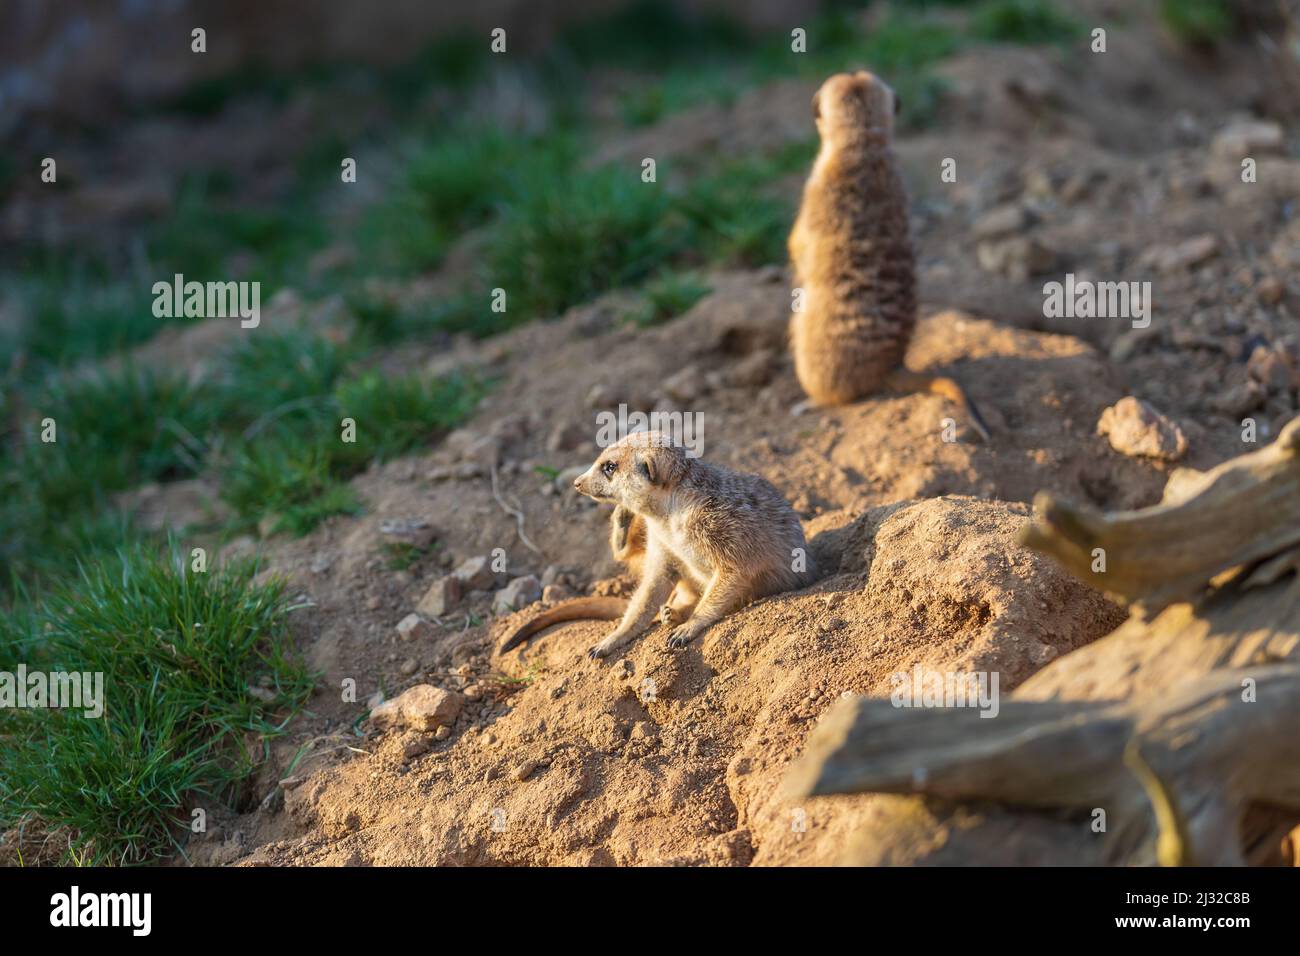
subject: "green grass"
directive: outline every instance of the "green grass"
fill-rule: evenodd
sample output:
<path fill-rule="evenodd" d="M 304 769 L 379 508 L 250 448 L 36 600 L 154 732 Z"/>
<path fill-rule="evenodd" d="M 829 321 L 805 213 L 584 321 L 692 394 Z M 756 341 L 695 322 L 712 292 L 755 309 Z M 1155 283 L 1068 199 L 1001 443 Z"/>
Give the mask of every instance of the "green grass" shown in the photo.
<path fill-rule="evenodd" d="M 266 533 L 304 534 L 332 515 L 358 513 L 361 503 L 346 481 L 374 461 L 383 461 L 421 447 L 464 420 L 482 395 L 483 385 L 475 380 L 457 376 L 433 380 L 417 376 L 395 378 L 372 372 L 341 382 L 330 392 L 316 395 L 313 404 L 298 408 L 293 421 L 278 418 L 256 433 L 234 441 L 222 457 L 222 498 L 233 508 L 243 526 L 256 526 Z M 356 433 L 345 440 L 344 419 L 351 419 Z"/>
<path fill-rule="evenodd" d="M 346 481 L 373 460 L 383 460 L 419 447 L 462 421 L 482 393 L 482 385 L 468 379 L 385 378 L 377 373 L 348 374 L 352 353 L 307 331 L 260 331 L 215 358 L 213 375 L 195 385 L 180 377 L 128 367 L 86 378 L 60 377 L 32 394 L 20 436 L 0 454 L 0 595 L 21 583 L 52 579 L 80 560 L 133 537 L 128 524 L 111 510 L 110 495 L 153 481 L 165 482 L 213 470 L 222 480 L 222 496 L 235 507 L 241 525 L 303 534 L 332 514 L 355 513 L 361 504 Z M 356 419 L 357 441 L 343 442 L 340 422 L 345 417 Z M 43 419 L 54 419 L 56 442 L 42 442 Z"/>
<path fill-rule="evenodd" d="M 64 377 L 53 381 L 31 400 L 35 420 L 29 423 L 23 447 L 27 467 L 40 474 L 43 498 L 51 508 L 72 510 L 107 493 L 150 481 L 187 477 L 197 473 L 207 446 L 205 439 L 217 425 L 220 410 L 203 393 L 180 376 L 127 367 L 115 372 L 101 372 L 89 378 Z M 56 441 L 42 442 L 41 419 L 54 419 Z"/>
<path fill-rule="evenodd" d="M 1010 42 L 1024 44 L 1045 44 L 1066 42 L 1083 33 L 1082 25 L 1049 0 L 987 0 L 974 10 L 972 20 L 973 33 L 978 38 L 993 42 Z"/>
<path fill-rule="evenodd" d="M 632 323 L 642 328 L 661 323 L 684 313 L 712 290 L 695 272 L 671 270 L 662 271 L 642 287 L 642 301 L 626 316 Z"/>
<path fill-rule="evenodd" d="M 276 202 L 242 203 L 227 194 L 229 184 L 223 174 L 215 172 L 190 177 L 183 182 L 172 215 L 149 230 L 149 255 L 163 278 L 179 272 L 196 281 L 238 278 L 260 281 L 263 305 L 282 284 L 305 282 L 307 260 L 329 242 L 327 225 L 310 198 L 293 192 L 277 197 Z"/>
<path fill-rule="evenodd" d="M 521 320 L 550 316 L 612 288 L 639 282 L 681 250 L 686 236 L 670 215 L 673 203 L 662 184 L 641 182 L 638 168 L 607 167 L 590 171 L 574 169 L 568 176 L 526 172 L 515 193 L 506 202 L 503 216 L 491 238 L 488 255 L 492 273 L 492 286 L 507 289 L 509 310 L 519 310 Z"/>
<path fill-rule="evenodd" d="M 105 710 L 101 719 L 86 718 L 82 712 L 53 709 L 6 710 L 0 732 L 10 735 L 0 767 L 0 826 L 10 826 L 28 815 L 71 831 L 73 858 L 96 864 L 146 863 L 181 847 L 197 800 L 237 803 L 257 758 L 247 741 L 276 735 L 310 692 L 313 680 L 293 648 L 287 628 L 288 607 L 280 584 L 254 584 L 252 566 L 217 568 L 201 574 L 184 571 L 184 555 L 131 548 L 114 557 L 87 563 L 74 580 L 52 592 L 41 606 L 0 620 L 0 668 L 12 671 L 20 661 L 35 670 L 103 673 Z"/>
<path fill-rule="evenodd" d="M 661 69 L 665 66 L 683 62 L 692 63 L 743 54 L 753 40 L 736 20 L 720 13 L 689 14 L 673 4 L 651 0 L 638 0 L 624 6 L 611 15 L 579 23 L 564 32 L 559 43 L 561 50 L 584 68 L 613 65 L 623 69 Z"/>
<path fill-rule="evenodd" d="M 152 297 L 137 284 L 106 278 L 96 272 L 66 264 L 46 265 L 4 283 L 0 296 L 11 300 L 22 320 L 14 328 L 0 331 L 0 372 L 11 367 L 19 358 L 23 366 L 19 378 L 26 382 L 36 381 L 47 372 L 137 345 L 153 337 L 164 323 L 151 313 Z"/>
<path fill-rule="evenodd" d="M 1196 47 L 1210 47 L 1233 32 L 1235 24 L 1232 8 L 1225 0 L 1160 0 L 1159 9 L 1160 19 L 1175 37 L 1186 45 Z"/>

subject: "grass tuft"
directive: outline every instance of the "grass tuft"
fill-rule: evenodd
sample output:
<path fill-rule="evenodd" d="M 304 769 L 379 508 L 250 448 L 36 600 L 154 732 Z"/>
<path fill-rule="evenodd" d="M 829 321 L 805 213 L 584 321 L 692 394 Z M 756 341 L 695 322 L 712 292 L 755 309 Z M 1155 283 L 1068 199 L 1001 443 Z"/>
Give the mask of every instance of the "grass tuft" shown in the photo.
<path fill-rule="evenodd" d="M 146 863 L 181 847 L 197 801 L 239 799 L 240 785 L 253 771 L 257 757 L 248 743 L 281 733 L 286 715 L 306 701 L 313 679 L 292 647 L 287 626 L 288 607 L 281 584 L 255 584 L 252 566 L 220 568 L 197 574 L 186 570 L 180 553 L 161 554 L 129 548 L 116 557 L 86 564 L 75 580 L 51 593 L 41 608 L 0 622 L 0 665 L 11 672 L 20 661 L 33 670 L 103 674 L 104 712 L 100 718 L 87 718 L 82 710 L 16 709 L 5 711 L 6 758 L 0 765 L 0 825 L 32 816 L 72 829 L 72 858 L 95 864 Z"/>

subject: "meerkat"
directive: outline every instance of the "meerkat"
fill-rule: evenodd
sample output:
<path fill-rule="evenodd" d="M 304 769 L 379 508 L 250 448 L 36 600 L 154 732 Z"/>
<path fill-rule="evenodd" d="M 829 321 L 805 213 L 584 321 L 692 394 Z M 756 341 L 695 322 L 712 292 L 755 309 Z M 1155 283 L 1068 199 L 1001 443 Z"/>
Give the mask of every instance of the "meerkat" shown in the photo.
<path fill-rule="evenodd" d="M 815 574 L 799 518 L 774 486 L 758 475 L 739 473 L 689 457 L 659 432 L 637 432 L 608 447 L 574 483 L 575 490 L 599 502 L 615 504 L 631 538 L 643 532 L 644 544 L 639 556 L 639 583 L 617 627 L 587 652 L 591 658 L 605 657 L 645 631 L 656 620 L 675 626 L 667 640 L 669 648 L 683 648 L 713 624 L 750 601 L 809 583 Z"/>
<path fill-rule="evenodd" d="M 845 405 L 882 389 L 935 392 L 956 403 L 986 440 L 989 432 L 980 414 L 954 379 L 912 372 L 902 364 L 916 323 L 915 262 L 909 234 L 906 194 L 891 149 L 894 120 L 900 102 L 891 88 L 874 75 L 864 71 L 834 75 L 825 81 L 812 100 L 814 120 L 821 142 L 788 243 L 796 286 L 803 290 L 803 310 L 792 315 L 790 336 L 797 377 L 813 405 Z"/>

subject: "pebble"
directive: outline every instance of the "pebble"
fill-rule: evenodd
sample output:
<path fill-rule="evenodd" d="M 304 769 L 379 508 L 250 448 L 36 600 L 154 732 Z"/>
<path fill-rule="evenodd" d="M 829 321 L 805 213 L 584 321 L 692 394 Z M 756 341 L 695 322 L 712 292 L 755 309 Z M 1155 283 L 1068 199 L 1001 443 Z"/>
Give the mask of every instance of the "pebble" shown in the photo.
<path fill-rule="evenodd" d="M 434 634 L 434 629 L 432 625 L 418 614 L 412 613 L 407 615 L 397 624 L 396 629 L 400 638 L 404 641 L 419 640 L 427 640 L 432 638 Z"/>
<path fill-rule="evenodd" d="M 498 575 L 492 568 L 490 559 L 486 556 L 477 556 L 464 560 L 453 572 L 453 576 L 468 590 L 489 590 L 497 584 Z"/>
<path fill-rule="evenodd" d="M 1186 453 L 1188 445 L 1186 437 L 1177 424 L 1146 403 L 1132 396 L 1127 396 L 1102 412 L 1097 427 L 1097 433 L 1107 437 L 1112 447 L 1120 453 L 1136 457 L 1148 457 L 1168 461 L 1178 461 Z"/>
<path fill-rule="evenodd" d="M 506 614 L 520 609 L 542 598 L 542 589 L 539 581 L 533 574 L 514 578 L 494 596 L 492 608 L 494 614 Z"/>
<path fill-rule="evenodd" d="M 426 684 L 419 684 L 410 688 L 394 699 L 383 703 L 371 711 L 370 719 L 377 728 L 404 727 L 420 731 L 430 732 L 454 722 L 464 705 L 464 698 L 461 694 Z"/>
<path fill-rule="evenodd" d="M 441 617 L 449 612 L 459 604 L 462 594 L 460 579 L 452 575 L 446 575 L 434 581 L 419 602 L 416 609 L 419 613 L 432 618 Z"/>

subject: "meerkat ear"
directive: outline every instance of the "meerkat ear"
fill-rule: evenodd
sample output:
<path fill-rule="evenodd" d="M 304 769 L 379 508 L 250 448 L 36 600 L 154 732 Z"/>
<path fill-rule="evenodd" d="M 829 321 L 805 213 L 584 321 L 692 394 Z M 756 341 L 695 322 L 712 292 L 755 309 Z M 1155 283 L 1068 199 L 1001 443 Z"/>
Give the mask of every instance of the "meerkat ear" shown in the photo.
<path fill-rule="evenodd" d="M 650 484 L 654 485 L 659 483 L 659 478 L 657 475 L 656 463 L 652 453 L 642 453 L 637 456 L 636 466 Z"/>
<path fill-rule="evenodd" d="M 821 90 L 819 89 L 812 97 L 811 103 L 814 120 L 818 120 L 821 118 L 820 107 L 820 94 Z"/>

